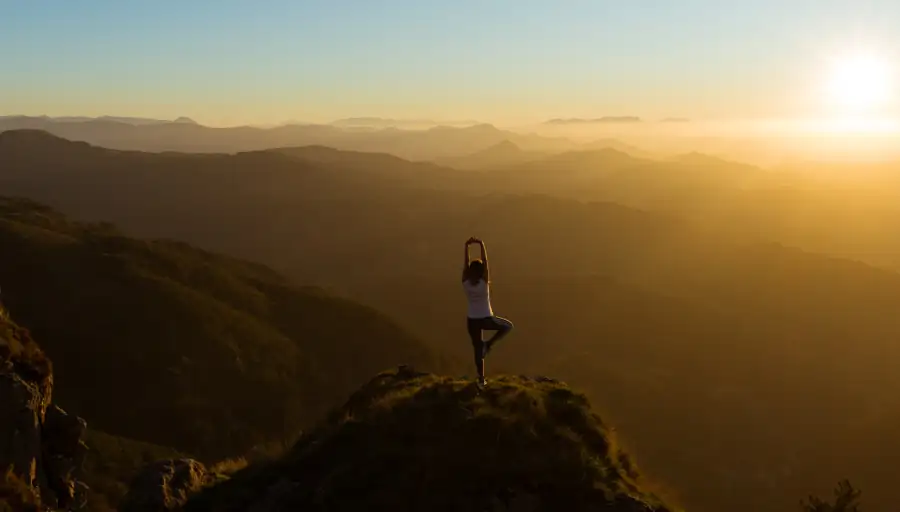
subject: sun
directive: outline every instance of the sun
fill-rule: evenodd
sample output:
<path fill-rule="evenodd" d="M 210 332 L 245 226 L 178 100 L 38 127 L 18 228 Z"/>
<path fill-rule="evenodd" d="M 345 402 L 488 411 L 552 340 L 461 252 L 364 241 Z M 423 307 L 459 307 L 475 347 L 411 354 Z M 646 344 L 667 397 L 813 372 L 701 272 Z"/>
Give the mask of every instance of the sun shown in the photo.
<path fill-rule="evenodd" d="M 890 67 L 887 60 L 874 55 L 864 54 L 857 54 L 844 56 L 833 59 L 826 87 L 827 96 L 832 105 L 847 113 L 857 114 L 868 113 L 874 113 L 889 102 L 892 90 Z"/>

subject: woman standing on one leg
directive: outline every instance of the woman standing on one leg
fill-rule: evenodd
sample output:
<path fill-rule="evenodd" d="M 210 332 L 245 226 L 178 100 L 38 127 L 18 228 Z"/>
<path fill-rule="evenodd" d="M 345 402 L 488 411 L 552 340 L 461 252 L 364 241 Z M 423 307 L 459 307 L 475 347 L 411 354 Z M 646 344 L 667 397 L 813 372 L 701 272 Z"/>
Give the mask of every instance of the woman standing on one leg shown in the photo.
<path fill-rule="evenodd" d="M 508 334 L 514 326 L 509 320 L 494 315 L 491 305 L 490 296 L 490 275 L 485 243 L 479 239 L 473 237 L 466 241 L 464 264 L 462 276 L 462 284 L 468 300 L 467 329 L 471 339 L 478 376 L 478 388 L 483 388 L 485 384 L 484 369 L 484 359 L 496 342 Z M 470 261 L 469 248 L 470 244 L 479 244 L 481 252 L 481 258 Z M 496 331 L 489 340 L 484 341 L 481 334 L 485 331 Z"/>

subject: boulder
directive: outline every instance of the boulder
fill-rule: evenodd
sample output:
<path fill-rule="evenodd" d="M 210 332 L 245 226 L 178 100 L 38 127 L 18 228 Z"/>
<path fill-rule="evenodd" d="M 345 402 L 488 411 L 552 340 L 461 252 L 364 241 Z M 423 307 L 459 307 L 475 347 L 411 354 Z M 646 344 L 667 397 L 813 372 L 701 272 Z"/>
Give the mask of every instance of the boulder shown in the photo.
<path fill-rule="evenodd" d="M 180 510 L 189 497 L 206 486 L 214 482 L 215 478 L 203 464 L 193 459 L 183 458 L 159 461 L 145 467 L 131 482 L 128 493 L 119 507 L 120 512 L 159 512 Z"/>

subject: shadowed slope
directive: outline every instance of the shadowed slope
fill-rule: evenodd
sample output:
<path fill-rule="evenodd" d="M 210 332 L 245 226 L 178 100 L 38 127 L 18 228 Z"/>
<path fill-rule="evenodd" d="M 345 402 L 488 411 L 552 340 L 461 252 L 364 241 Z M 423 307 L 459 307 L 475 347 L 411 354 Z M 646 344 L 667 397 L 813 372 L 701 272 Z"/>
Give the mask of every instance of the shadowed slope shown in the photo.
<path fill-rule="evenodd" d="M 71 223 L 52 210 L 30 202 L 0 199 L 0 274 L 6 304 L 22 324 L 30 328 L 54 362 L 59 389 L 58 400 L 74 412 L 88 418 L 103 431 L 173 447 L 197 454 L 230 454 L 291 433 L 335 405 L 379 368 L 405 361 L 428 365 L 438 362 L 427 348 L 379 312 L 344 299 L 333 298 L 319 289 L 295 287 L 266 267 L 200 251 L 182 243 L 138 240 L 122 236 L 110 227 Z"/>

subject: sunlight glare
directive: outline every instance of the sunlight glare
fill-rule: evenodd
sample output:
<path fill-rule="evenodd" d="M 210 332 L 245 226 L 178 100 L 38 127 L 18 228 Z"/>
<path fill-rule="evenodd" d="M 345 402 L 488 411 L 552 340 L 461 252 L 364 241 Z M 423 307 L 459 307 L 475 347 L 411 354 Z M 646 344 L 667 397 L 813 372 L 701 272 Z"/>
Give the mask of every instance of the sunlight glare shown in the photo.
<path fill-rule="evenodd" d="M 859 113 L 876 110 L 886 104 L 891 98 L 891 78 L 888 63 L 883 59 L 873 55 L 860 54 L 841 57 L 834 60 L 827 85 L 827 91 L 829 98 L 833 105 L 844 111 Z"/>

